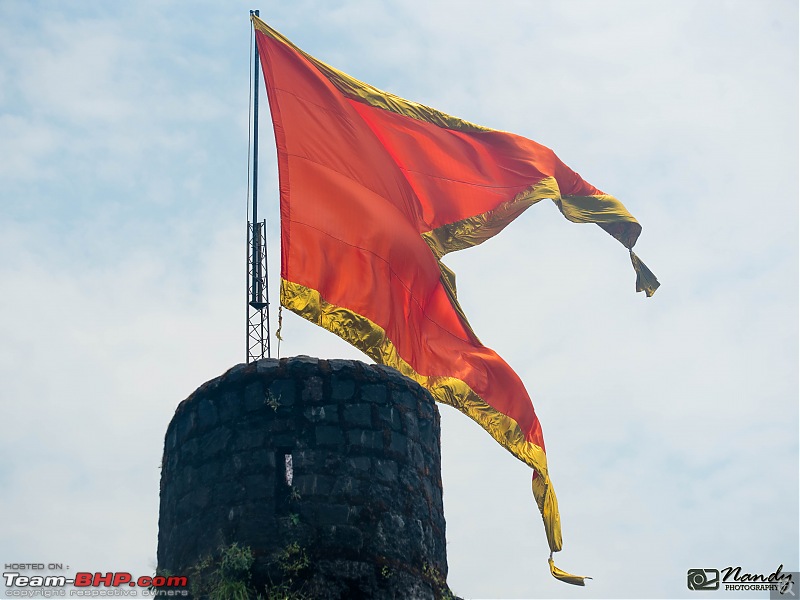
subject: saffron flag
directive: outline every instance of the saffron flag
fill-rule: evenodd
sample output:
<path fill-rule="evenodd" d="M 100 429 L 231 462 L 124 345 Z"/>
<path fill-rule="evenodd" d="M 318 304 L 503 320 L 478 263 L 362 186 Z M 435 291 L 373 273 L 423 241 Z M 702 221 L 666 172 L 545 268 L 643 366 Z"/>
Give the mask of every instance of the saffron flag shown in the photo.
<path fill-rule="evenodd" d="M 479 244 L 496 234 L 532 204 L 550 198 L 570 222 L 596 223 L 627 247 L 632 248 L 642 228 L 619 201 L 592 186 L 558 159 L 550 149 L 521 136 L 482 127 L 371 87 L 311 57 L 255 16 L 253 22 L 272 115 L 278 154 L 281 226 L 281 305 L 345 339 L 377 362 L 391 366 L 428 389 L 436 400 L 455 407 L 476 421 L 506 449 L 533 468 L 533 492 L 542 515 L 551 552 L 562 549 L 560 518 L 548 468 L 542 431 L 529 396 L 520 378 L 496 353 L 479 342 L 457 300 L 454 275 L 440 260 L 447 253 Z M 631 250 L 630 254 L 637 276 L 637 289 L 650 296 L 660 284 Z M 560 571 L 551 563 L 551 572 L 560 579 L 582 584 L 583 579 Z"/>

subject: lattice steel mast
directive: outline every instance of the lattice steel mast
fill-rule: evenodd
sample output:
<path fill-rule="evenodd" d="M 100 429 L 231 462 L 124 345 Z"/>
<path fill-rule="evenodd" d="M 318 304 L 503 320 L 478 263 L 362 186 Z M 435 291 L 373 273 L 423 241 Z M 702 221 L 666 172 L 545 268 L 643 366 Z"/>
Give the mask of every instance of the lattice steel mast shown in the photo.
<path fill-rule="evenodd" d="M 252 220 L 248 220 L 247 235 L 247 254 L 248 258 L 247 279 L 247 316 L 246 343 L 247 349 L 246 362 L 271 356 L 267 267 L 266 220 L 259 221 L 257 200 L 258 186 L 258 127 L 259 105 L 259 73 L 260 63 L 257 45 L 254 38 L 253 49 L 253 80 L 252 181 Z M 250 11 L 251 15 L 259 16 L 259 10 Z"/>

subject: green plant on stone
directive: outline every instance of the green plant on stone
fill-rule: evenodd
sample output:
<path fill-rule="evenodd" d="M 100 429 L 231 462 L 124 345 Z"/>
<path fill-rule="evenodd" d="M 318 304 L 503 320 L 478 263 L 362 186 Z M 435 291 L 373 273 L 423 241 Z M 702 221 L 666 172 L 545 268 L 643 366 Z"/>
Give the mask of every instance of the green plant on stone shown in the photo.
<path fill-rule="evenodd" d="M 278 408 L 280 404 L 281 395 L 280 397 L 280 393 L 277 398 L 273 395 L 271 391 L 267 390 L 265 394 L 265 401 L 266 405 L 270 407 L 273 411 L 277 411 Z"/>
<path fill-rule="evenodd" d="M 214 588 L 209 597 L 210 600 L 252 600 L 254 592 L 251 587 L 243 582 L 239 582 L 221 581 L 218 586 Z"/>
<path fill-rule="evenodd" d="M 216 561 L 210 556 L 199 561 L 191 570 L 192 576 L 190 580 L 192 596 L 198 598 L 207 598 L 211 600 L 250 600 L 256 597 L 255 591 L 251 584 L 251 570 L 254 560 L 250 547 L 241 547 L 234 543 L 229 546 L 220 550 L 220 558 Z"/>
<path fill-rule="evenodd" d="M 445 579 L 436 568 L 425 563 L 423 563 L 423 578 L 427 579 L 431 582 L 435 589 L 434 590 L 440 600 L 455 600 L 455 597 L 450 590 Z"/>
<path fill-rule="evenodd" d="M 235 542 L 227 550 L 222 553 L 220 562 L 219 571 L 220 577 L 225 580 L 233 581 L 242 580 L 249 578 L 254 559 L 251 549 L 247 547 L 240 548 Z"/>
<path fill-rule="evenodd" d="M 235 543 L 220 549 L 218 559 L 208 556 L 203 558 L 189 570 L 189 580 L 191 596 L 198 599 L 220 600 L 311 600 L 304 592 L 304 585 L 296 586 L 296 578 L 311 564 L 306 550 L 296 541 L 288 544 L 277 553 L 274 560 L 283 576 L 283 580 L 277 584 L 273 583 L 265 588 L 263 593 L 257 593 L 252 584 L 252 568 L 255 559 L 250 547 L 241 547 Z M 299 523 L 299 515 L 289 515 L 295 517 Z"/>
<path fill-rule="evenodd" d="M 258 595 L 257 600 L 310 600 L 310 598 L 301 591 L 293 590 L 290 582 L 282 582 L 281 584 L 268 586 L 265 591 L 266 596 Z"/>
<path fill-rule="evenodd" d="M 309 566 L 310 561 L 305 549 L 296 541 L 293 541 L 279 551 L 274 559 L 284 578 L 278 583 L 273 583 L 265 589 L 266 595 L 265 600 L 311 600 L 304 592 L 304 584 L 299 587 L 295 585 L 295 580 L 301 572 Z"/>
<path fill-rule="evenodd" d="M 291 577 L 295 576 L 304 569 L 309 566 L 310 561 L 306 552 L 296 540 L 282 549 L 278 555 L 278 564 L 282 571 Z"/>
<path fill-rule="evenodd" d="M 275 586 L 271 586 L 265 590 L 266 596 L 258 595 L 257 600 L 309 600 L 309 597 L 301 592 L 293 590 L 286 583 Z"/>
<path fill-rule="evenodd" d="M 207 592 L 204 582 L 205 577 L 211 578 L 214 570 L 214 560 L 210 555 L 202 558 L 194 565 L 189 570 L 189 583 L 190 591 L 193 597 L 200 597 Z"/>
<path fill-rule="evenodd" d="M 301 523 L 300 515 L 296 513 L 290 513 L 284 517 L 280 517 L 280 521 L 288 527 L 296 527 Z"/>

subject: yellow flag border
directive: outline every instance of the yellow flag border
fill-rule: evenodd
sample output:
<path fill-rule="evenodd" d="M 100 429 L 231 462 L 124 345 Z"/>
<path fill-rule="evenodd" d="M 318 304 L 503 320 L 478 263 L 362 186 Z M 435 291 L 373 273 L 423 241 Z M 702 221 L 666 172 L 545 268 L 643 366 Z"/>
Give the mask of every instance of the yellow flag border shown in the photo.
<path fill-rule="evenodd" d="M 337 335 L 378 362 L 392 367 L 429 390 L 437 401 L 455 407 L 481 425 L 494 439 L 515 456 L 533 468 L 540 475 L 534 478 L 532 488 L 545 525 L 550 551 L 559 551 L 562 545 L 560 520 L 557 502 L 548 473 L 545 453 L 540 447 L 526 441 L 517 423 L 511 418 L 492 408 L 464 382 L 456 378 L 421 375 L 402 359 L 382 328 L 365 317 L 347 309 L 327 303 L 317 291 L 281 278 L 281 304 L 306 319 Z M 636 289 L 650 297 L 661 284 L 632 250 L 641 231 L 639 223 L 615 197 L 605 194 L 589 196 L 562 196 L 555 178 L 546 177 L 496 209 L 426 232 L 422 236 L 438 260 L 448 253 L 477 245 L 497 234 L 530 206 L 545 198 L 553 200 L 566 219 L 579 223 L 596 223 L 630 250 L 631 260 L 637 275 Z M 368 105 L 441 127 L 466 132 L 490 132 L 495 130 L 472 123 L 419 103 L 413 102 L 374 87 L 320 61 L 293 44 L 281 34 L 253 14 L 251 18 L 255 28 L 308 59 L 345 96 Z M 469 326 L 456 298 L 454 275 L 440 262 L 442 277 L 454 307 Z M 584 578 L 566 573 L 554 566 L 550 559 L 551 571 L 556 578 L 582 585 Z"/>
<path fill-rule="evenodd" d="M 557 499 L 548 473 L 546 456 L 542 448 L 526 440 L 515 420 L 491 407 L 463 381 L 452 377 L 425 376 L 418 373 L 400 357 L 393 343 L 387 337 L 384 329 L 367 318 L 348 309 L 326 302 L 318 291 L 281 278 L 280 303 L 302 317 L 342 338 L 377 362 L 394 368 L 429 391 L 436 401 L 452 406 L 470 417 L 512 454 L 533 468 L 538 475 L 532 479 L 532 491 L 543 520 L 546 535 L 551 552 L 549 563 L 551 573 L 556 579 L 576 585 L 584 585 L 584 576 L 573 575 L 554 566 L 551 553 L 560 551 L 562 547 L 561 525 Z"/>
<path fill-rule="evenodd" d="M 562 546 L 561 527 L 557 501 L 548 473 L 546 456 L 541 447 L 525 440 L 524 434 L 515 420 L 491 407 L 464 382 L 456 378 L 443 376 L 426 376 L 418 373 L 404 360 L 400 357 L 393 343 L 388 338 L 384 329 L 369 319 L 348 309 L 331 304 L 324 300 L 318 291 L 281 278 L 280 301 L 283 306 L 309 321 L 339 336 L 377 362 L 394 368 L 429 391 L 435 400 L 453 407 L 470 417 L 490 434 L 499 443 L 516 457 L 534 469 L 539 474 L 533 481 L 532 489 L 543 518 L 549 547 L 553 551 L 560 551 Z"/>
<path fill-rule="evenodd" d="M 388 92 L 379 89 L 367 83 L 357 79 L 319 60 L 296 46 L 279 32 L 271 28 L 254 14 L 251 18 L 255 28 L 305 57 L 345 96 L 371 106 L 450 129 L 477 132 L 494 130 L 461 119 L 420 103 L 408 100 Z"/>
<path fill-rule="evenodd" d="M 480 244 L 500 231 L 529 206 L 544 198 L 552 198 L 566 219 L 578 223 L 596 223 L 631 251 L 641 231 L 641 226 L 620 201 L 613 196 L 606 194 L 587 196 L 562 196 L 554 177 L 546 177 L 496 209 L 452 223 L 422 234 L 438 259 L 447 253 Z M 495 130 L 472 123 L 425 105 L 399 97 L 355 78 L 323 62 L 302 50 L 259 18 L 252 14 L 251 19 L 255 28 L 306 58 L 345 96 L 373 107 L 388 111 L 444 128 L 465 132 L 490 132 Z M 660 285 L 653 273 L 634 255 L 630 258 L 637 276 L 636 291 L 644 291 L 649 298 Z M 452 292 L 451 297 L 455 307 L 469 328 L 468 322 Z M 448 274 L 443 271 L 443 280 L 447 284 Z"/>

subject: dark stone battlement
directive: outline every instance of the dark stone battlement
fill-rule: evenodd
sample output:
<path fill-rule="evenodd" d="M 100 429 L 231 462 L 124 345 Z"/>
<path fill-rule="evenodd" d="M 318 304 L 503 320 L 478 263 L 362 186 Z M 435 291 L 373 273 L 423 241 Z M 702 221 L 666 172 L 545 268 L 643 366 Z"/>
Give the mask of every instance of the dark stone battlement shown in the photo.
<path fill-rule="evenodd" d="M 286 359 L 264 359 L 248 365 L 241 364 L 201 386 L 179 406 L 167 430 L 162 470 L 158 549 L 159 571 L 185 575 L 206 557 L 213 557 L 234 543 L 253 551 L 252 582 L 257 591 L 286 579 L 286 553 L 308 557 L 307 566 L 292 571 L 294 583 L 314 598 L 439 598 L 446 594 L 447 569 L 440 461 L 440 426 L 438 410 L 428 392 L 393 369 L 349 360 L 323 360 L 303 356 Z"/>

